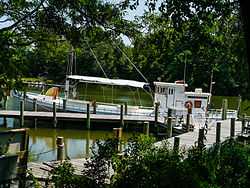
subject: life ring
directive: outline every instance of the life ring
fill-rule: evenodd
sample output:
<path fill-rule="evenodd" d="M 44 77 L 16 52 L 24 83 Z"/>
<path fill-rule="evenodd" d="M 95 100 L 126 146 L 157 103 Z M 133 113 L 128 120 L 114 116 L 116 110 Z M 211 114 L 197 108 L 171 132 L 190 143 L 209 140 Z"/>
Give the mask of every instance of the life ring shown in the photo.
<path fill-rule="evenodd" d="M 193 105 L 191 101 L 186 101 L 185 103 L 185 107 L 188 109 L 192 109 Z"/>

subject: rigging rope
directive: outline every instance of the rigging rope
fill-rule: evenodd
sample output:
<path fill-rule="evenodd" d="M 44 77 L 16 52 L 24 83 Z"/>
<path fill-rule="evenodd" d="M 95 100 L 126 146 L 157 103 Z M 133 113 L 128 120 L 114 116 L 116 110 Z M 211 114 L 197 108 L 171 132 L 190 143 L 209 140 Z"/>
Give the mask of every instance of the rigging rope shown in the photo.
<path fill-rule="evenodd" d="M 101 69 L 106 78 L 108 78 L 107 75 L 104 70 L 102 66 L 101 65 L 101 64 L 98 60 L 95 54 L 89 44 L 87 40 L 85 40 L 87 44 L 87 45 L 95 59 L 97 63 Z"/>
<path fill-rule="evenodd" d="M 122 52 L 122 55 L 123 53 L 126 58 L 136 70 L 147 83 L 148 83 L 148 80 L 147 79 L 142 73 L 130 59 L 124 51 L 116 44 L 112 41 L 115 46 Z"/>

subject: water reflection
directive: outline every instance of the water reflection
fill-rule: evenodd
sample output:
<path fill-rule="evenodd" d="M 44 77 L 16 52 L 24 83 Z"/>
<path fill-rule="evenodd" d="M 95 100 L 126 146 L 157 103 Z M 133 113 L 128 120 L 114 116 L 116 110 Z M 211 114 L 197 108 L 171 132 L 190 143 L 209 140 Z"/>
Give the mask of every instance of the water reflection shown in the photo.
<path fill-rule="evenodd" d="M 31 157 L 31 161 L 47 161 L 56 159 L 56 136 L 60 136 L 64 137 L 65 149 L 65 156 L 68 158 L 80 158 L 89 156 L 91 151 L 90 150 L 91 145 L 99 139 L 103 140 L 113 136 L 113 131 L 99 131 L 77 130 L 65 130 L 37 128 L 38 129 L 30 129 L 29 132 L 30 138 L 29 145 Z M 123 132 L 123 139 L 126 140 L 133 135 L 129 133 Z"/>

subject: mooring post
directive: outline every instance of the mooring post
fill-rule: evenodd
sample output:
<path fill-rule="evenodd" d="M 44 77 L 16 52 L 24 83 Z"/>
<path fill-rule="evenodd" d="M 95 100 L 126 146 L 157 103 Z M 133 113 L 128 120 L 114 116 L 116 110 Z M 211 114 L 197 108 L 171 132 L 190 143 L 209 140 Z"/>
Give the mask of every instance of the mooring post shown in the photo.
<path fill-rule="evenodd" d="M 65 113 L 66 109 L 66 104 L 67 106 L 66 102 L 67 104 L 67 99 L 63 99 L 63 110 Z"/>
<path fill-rule="evenodd" d="M 33 99 L 33 111 L 35 111 L 36 113 L 37 109 L 37 99 Z M 33 122 L 35 129 L 37 126 L 37 118 L 34 118 L 34 122 Z"/>
<path fill-rule="evenodd" d="M 143 132 L 145 135 L 149 135 L 149 122 L 144 122 L 143 128 Z"/>
<path fill-rule="evenodd" d="M 221 129 L 221 122 L 217 122 L 216 127 L 216 144 L 220 143 Z"/>
<path fill-rule="evenodd" d="M 230 131 L 230 137 L 233 138 L 235 137 L 235 118 L 231 118 L 231 122 Z"/>
<path fill-rule="evenodd" d="M 127 115 L 128 115 L 128 103 L 126 102 L 124 103 L 125 109 L 123 110 L 125 110 L 124 114 Z"/>
<path fill-rule="evenodd" d="M 173 151 L 177 153 L 178 153 L 180 144 L 180 137 L 174 137 L 174 142 Z"/>
<path fill-rule="evenodd" d="M 57 149 L 57 160 L 59 161 L 60 159 L 60 161 L 64 160 L 64 138 L 63 137 L 59 137 L 59 135 L 56 139 Z"/>
<path fill-rule="evenodd" d="M 245 112 L 242 116 L 242 130 L 241 131 L 243 135 L 245 131 L 246 119 L 246 115 Z"/>
<path fill-rule="evenodd" d="M 200 149 L 204 147 L 204 141 L 205 135 L 204 128 L 200 128 L 202 129 L 199 129 L 198 142 L 198 148 L 200 148 Z"/>
<path fill-rule="evenodd" d="M 3 125 L 6 129 L 7 127 L 7 119 L 5 115 L 3 118 Z"/>
<path fill-rule="evenodd" d="M 57 123 L 56 112 L 56 104 L 57 103 L 53 102 L 53 124 L 55 129 L 57 127 Z"/>
<path fill-rule="evenodd" d="M 93 101 L 92 105 L 93 107 L 93 114 L 96 114 L 97 106 L 96 101 Z"/>
<path fill-rule="evenodd" d="M 24 102 L 22 99 L 20 102 L 20 127 L 23 127 L 24 125 Z"/>
<path fill-rule="evenodd" d="M 226 120 L 227 118 L 227 114 L 228 104 L 228 100 L 227 99 L 223 99 L 222 104 L 222 120 Z"/>
<path fill-rule="evenodd" d="M 122 149 L 121 143 L 122 133 L 122 128 L 113 128 L 114 138 L 118 140 L 117 150 L 119 153 Z"/>
<path fill-rule="evenodd" d="M 124 125 L 124 120 L 123 109 L 123 105 L 121 105 L 120 108 L 120 127 L 122 127 L 123 129 Z"/>
<path fill-rule="evenodd" d="M 155 128 L 157 126 L 158 122 L 159 108 L 160 104 L 161 103 L 157 102 L 155 104 Z"/>
<path fill-rule="evenodd" d="M 167 136 L 168 138 L 172 137 L 172 117 L 167 117 Z"/>
<path fill-rule="evenodd" d="M 86 123 L 87 129 L 90 129 L 90 105 L 91 104 L 87 103 L 87 112 L 86 116 L 87 114 Z"/>
<path fill-rule="evenodd" d="M 190 118 L 192 109 L 190 108 L 188 108 L 188 111 L 186 119 L 186 129 L 188 133 L 190 130 Z"/>

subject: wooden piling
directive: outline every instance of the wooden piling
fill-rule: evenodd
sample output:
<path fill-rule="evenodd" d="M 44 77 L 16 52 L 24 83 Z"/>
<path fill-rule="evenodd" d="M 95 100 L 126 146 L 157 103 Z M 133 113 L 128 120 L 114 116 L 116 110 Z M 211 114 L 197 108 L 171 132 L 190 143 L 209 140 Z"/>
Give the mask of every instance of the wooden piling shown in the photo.
<path fill-rule="evenodd" d="M 59 135 L 56 139 L 57 149 L 57 160 L 59 161 L 60 159 L 60 161 L 64 160 L 64 144 L 63 137 L 59 137 Z"/>
<path fill-rule="evenodd" d="M 200 128 L 202 129 L 199 129 L 198 142 L 198 148 L 203 148 L 205 146 L 204 143 L 205 135 L 204 128 Z"/>
<path fill-rule="evenodd" d="M 246 121 L 246 115 L 245 112 L 242 116 L 242 130 L 241 131 L 243 135 L 245 131 Z"/>
<path fill-rule="evenodd" d="M 96 101 L 94 101 L 92 102 L 93 110 L 93 114 L 96 114 L 97 108 L 97 106 Z"/>
<path fill-rule="evenodd" d="M 67 103 L 66 105 L 67 101 L 66 99 L 63 99 L 63 110 L 65 113 L 66 109 L 66 107 Z"/>
<path fill-rule="evenodd" d="M 6 129 L 7 127 L 7 119 L 4 115 L 3 120 L 3 125 Z"/>
<path fill-rule="evenodd" d="M 223 99 L 222 104 L 222 120 L 226 120 L 227 118 L 227 114 L 228 104 L 228 100 L 227 99 Z"/>
<path fill-rule="evenodd" d="M 33 111 L 35 111 L 36 113 L 37 109 L 37 99 L 33 99 Z M 33 123 L 35 128 L 37 127 L 37 118 L 34 118 L 34 119 Z"/>
<path fill-rule="evenodd" d="M 144 122 L 143 128 L 143 132 L 145 135 L 149 135 L 149 122 Z"/>
<path fill-rule="evenodd" d="M 56 112 L 56 104 L 57 103 L 53 102 L 53 124 L 55 129 L 57 127 L 57 123 Z"/>
<path fill-rule="evenodd" d="M 128 103 L 126 101 L 124 104 L 125 107 L 124 112 L 125 115 L 128 115 Z"/>
<path fill-rule="evenodd" d="M 190 115 L 192 114 L 188 113 L 187 112 L 186 123 L 186 131 L 189 132 L 190 130 Z"/>
<path fill-rule="evenodd" d="M 118 140 L 117 151 L 120 152 L 121 152 L 122 148 L 121 142 L 122 134 L 122 128 L 113 128 L 114 138 Z"/>
<path fill-rule="evenodd" d="M 174 142 L 173 151 L 177 153 L 178 153 L 180 144 L 180 137 L 174 137 Z"/>
<path fill-rule="evenodd" d="M 123 129 L 124 125 L 124 120 L 123 109 L 123 105 L 121 105 L 120 108 L 120 127 L 122 127 Z"/>
<path fill-rule="evenodd" d="M 167 112 L 168 117 L 171 117 L 172 115 L 172 109 L 168 108 L 168 114 Z"/>
<path fill-rule="evenodd" d="M 231 124 L 230 129 L 230 137 L 233 138 L 235 137 L 235 118 L 231 118 L 231 122 L 230 126 Z"/>
<path fill-rule="evenodd" d="M 158 122 L 159 108 L 160 104 L 161 103 L 157 102 L 155 104 L 155 111 L 154 109 L 155 113 L 155 121 L 154 119 L 155 123 L 155 127 L 156 127 Z"/>
<path fill-rule="evenodd" d="M 24 125 L 24 102 L 22 99 L 20 102 L 20 120 L 19 118 L 20 122 L 20 127 L 22 128 Z"/>
<path fill-rule="evenodd" d="M 168 117 L 167 120 L 168 121 L 164 123 L 167 123 L 167 138 L 173 137 L 172 136 L 172 117 Z"/>
<path fill-rule="evenodd" d="M 217 122 L 216 127 L 216 144 L 220 143 L 221 129 L 221 122 Z"/>
<path fill-rule="evenodd" d="M 87 129 L 90 129 L 90 105 L 91 104 L 87 103 L 87 115 L 86 113 L 87 116 L 86 121 L 86 125 Z"/>

